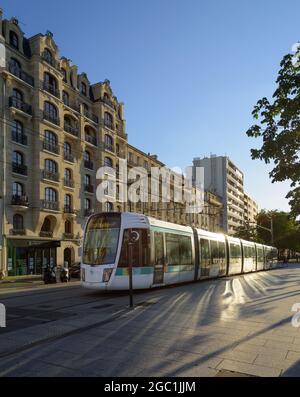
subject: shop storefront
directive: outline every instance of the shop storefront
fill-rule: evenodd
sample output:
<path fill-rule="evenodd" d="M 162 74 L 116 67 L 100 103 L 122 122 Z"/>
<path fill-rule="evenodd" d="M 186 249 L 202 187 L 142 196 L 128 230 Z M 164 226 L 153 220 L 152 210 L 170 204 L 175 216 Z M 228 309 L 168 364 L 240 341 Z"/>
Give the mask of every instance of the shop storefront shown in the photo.
<path fill-rule="evenodd" d="M 7 270 L 9 276 L 28 275 L 42 274 L 44 268 L 48 266 L 55 266 L 57 262 L 57 247 L 60 247 L 60 241 L 52 241 L 7 239 Z"/>

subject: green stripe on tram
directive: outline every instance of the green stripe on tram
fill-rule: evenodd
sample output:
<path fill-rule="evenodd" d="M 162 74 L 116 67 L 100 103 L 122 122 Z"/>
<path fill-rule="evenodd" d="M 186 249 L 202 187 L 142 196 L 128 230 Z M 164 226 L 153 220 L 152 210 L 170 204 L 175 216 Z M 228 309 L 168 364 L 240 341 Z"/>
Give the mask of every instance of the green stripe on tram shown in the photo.
<path fill-rule="evenodd" d="M 167 270 L 165 273 L 177 273 L 189 271 L 194 271 L 194 265 L 169 265 L 168 267 L 167 265 Z M 153 274 L 155 268 L 151 267 L 136 267 L 138 268 L 133 268 L 133 274 L 136 275 L 140 275 Z M 129 270 L 128 266 L 123 268 L 117 268 L 116 271 L 115 275 L 118 276 L 128 276 L 129 274 Z"/>

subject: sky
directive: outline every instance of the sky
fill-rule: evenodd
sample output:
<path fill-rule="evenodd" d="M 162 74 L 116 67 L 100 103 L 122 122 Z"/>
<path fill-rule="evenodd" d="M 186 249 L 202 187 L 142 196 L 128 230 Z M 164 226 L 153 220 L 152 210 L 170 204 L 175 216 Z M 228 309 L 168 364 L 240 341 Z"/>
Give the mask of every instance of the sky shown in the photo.
<path fill-rule="evenodd" d="M 260 208 L 290 210 L 285 196 L 289 189 L 289 183 L 271 183 L 269 177 L 270 168 L 260 161 L 251 159 L 250 148 L 260 147 L 260 140 L 246 137 L 246 132 L 253 122 L 251 111 L 259 98 L 272 96 L 280 62 L 283 56 L 291 51 L 293 44 L 299 41 L 299 24 L 300 4 L 299 0 L 225 0 L 85 0 L 54 0 L 50 2 L 34 0 L 0 0 L 6 18 L 16 17 L 27 37 L 50 30 L 62 56 L 69 58 L 79 67 L 79 72 L 86 72 L 91 84 L 108 79 L 118 100 L 125 103 L 125 116 L 129 143 L 148 153 L 157 154 L 160 160 L 170 167 L 185 167 L 191 165 L 193 158 L 212 155 L 227 155 L 243 171 L 245 179 L 245 189 L 258 203 Z"/>

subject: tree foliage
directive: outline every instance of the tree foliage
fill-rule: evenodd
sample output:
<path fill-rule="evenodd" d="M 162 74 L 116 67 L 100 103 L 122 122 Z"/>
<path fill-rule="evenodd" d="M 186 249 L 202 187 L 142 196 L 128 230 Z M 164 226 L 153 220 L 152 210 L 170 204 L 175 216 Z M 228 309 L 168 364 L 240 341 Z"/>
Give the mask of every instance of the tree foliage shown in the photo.
<path fill-rule="evenodd" d="M 252 149 L 251 152 L 252 159 L 258 159 L 263 161 L 267 164 L 272 162 L 274 166 L 270 173 L 270 177 L 273 183 L 288 180 L 291 184 L 291 189 L 287 194 L 292 213 L 295 216 L 300 215 L 300 46 L 295 55 L 289 54 L 285 56 L 281 62 L 277 80 L 277 87 L 273 95 L 272 102 L 265 97 L 258 101 L 252 113 L 257 122 L 248 129 L 247 134 L 249 137 L 262 138 L 263 143 L 260 149 Z"/>

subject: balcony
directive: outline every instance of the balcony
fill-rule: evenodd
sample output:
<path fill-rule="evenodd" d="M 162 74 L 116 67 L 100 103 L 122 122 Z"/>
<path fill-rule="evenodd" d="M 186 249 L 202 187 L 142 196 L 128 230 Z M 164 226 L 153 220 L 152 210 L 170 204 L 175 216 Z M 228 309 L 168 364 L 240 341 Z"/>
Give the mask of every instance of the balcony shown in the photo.
<path fill-rule="evenodd" d="M 111 102 L 108 98 L 104 97 L 99 99 L 101 100 L 100 101 L 111 108 L 111 109 L 115 110 L 115 107 L 112 101 Z"/>
<path fill-rule="evenodd" d="M 79 134 L 79 127 L 75 125 L 71 125 L 71 124 L 65 122 L 64 125 L 64 130 L 72 135 L 77 137 Z"/>
<path fill-rule="evenodd" d="M 11 229 L 10 231 L 10 235 L 14 235 L 13 236 L 17 235 L 22 236 L 26 235 L 26 230 L 24 229 Z"/>
<path fill-rule="evenodd" d="M 85 135 L 85 141 L 95 146 L 97 146 L 97 141 L 96 137 L 86 134 Z"/>
<path fill-rule="evenodd" d="M 74 233 L 63 233 L 64 240 L 65 239 L 74 239 Z"/>
<path fill-rule="evenodd" d="M 28 143 L 27 136 L 23 133 L 19 133 L 15 131 L 12 131 L 12 141 L 16 143 L 17 143 L 28 146 L 27 145 Z"/>
<path fill-rule="evenodd" d="M 84 167 L 88 169 L 93 170 L 94 166 L 93 168 L 93 162 L 89 160 L 84 160 Z"/>
<path fill-rule="evenodd" d="M 64 213 L 71 214 L 75 215 L 76 214 L 76 210 L 69 205 L 65 205 L 64 208 Z"/>
<path fill-rule="evenodd" d="M 53 232 L 51 231 L 40 231 L 39 236 L 40 234 L 40 237 L 52 238 L 53 236 Z"/>
<path fill-rule="evenodd" d="M 64 154 L 64 160 L 74 163 L 74 158 L 73 154 L 65 151 Z"/>
<path fill-rule="evenodd" d="M 74 181 L 72 179 L 64 178 L 64 185 L 65 187 L 74 188 Z"/>
<path fill-rule="evenodd" d="M 113 124 L 104 120 L 104 126 L 109 129 L 112 130 L 114 130 L 114 128 Z"/>
<path fill-rule="evenodd" d="M 9 63 L 9 72 L 23 81 L 32 86 L 34 86 L 34 78 L 12 63 Z"/>
<path fill-rule="evenodd" d="M 49 121 L 54 124 L 59 125 L 59 118 L 55 115 L 49 112 L 45 111 L 43 113 L 43 118 L 48 121 Z"/>
<path fill-rule="evenodd" d="M 9 96 L 9 107 L 12 107 L 16 109 L 20 110 L 25 113 L 31 116 L 32 116 L 32 108 L 30 105 L 19 99 L 11 96 L 10 98 Z"/>
<path fill-rule="evenodd" d="M 11 201 L 11 205 L 15 206 L 28 207 L 29 205 L 28 197 L 25 195 L 13 195 Z"/>
<path fill-rule="evenodd" d="M 91 120 L 95 123 L 97 124 L 99 123 L 99 119 L 96 115 L 92 113 L 87 110 L 84 110 L 84 116 Z"/>
<path fill-rule="evenodd" d="M 59 209 L 59 203 L 55 201 L 43 200 L 42 201 L 42 207 L 43 209 L 52 210 L 58 211 Z"/>
<path fill-rule="evenodd" d="M 79 113 L 80 113 L 80 105 L 73 103 L 69 101 L 64 101 L 64 105 L 69 108 L 70 108 L 75 111 Z"/>
<path fill-rule="evenodd" d="M 23 165 L 25 164 L 20 164 L 13 162 L 12 165 L 12 172 L 15 173 L 22 175 L 27 176 L 27 166 Z"/>
<path fill-rule="evenodd" d="M 93 214 L 95 212 L 91 209 L 85 209 L 84 212 L 84 216 L 87 217 Z"/>
<path fill-rule="evenodd" d="M 45 81 L 42 81 L 41 83 L 41 87 L 46 91 L 55 96 L 58 98 L 60 98 L 60 93 L 56 86 Z"/>
<path fill-rule="evenodd" d="M 57 69 L 59 69 L 59 64 L 54 58 L 47 56 L 49 55 L 45 52 L 43 52 L 41 56 L 44 61 L 53 67 Z"/>
<path fill-rule="evenodd" d="M 105 142 L 104 146 L 105 150 L 107 150 L 111 152 L 114 152 L 114 148 L 113 145 L 107 144 Z"/>
<path fill-rule="evenodd" d="M 94 193 L 94 186 L 92 185 L 85 184 L 84 187 L 84 191 L 90 193 Z"/>
<path fill-rule="evenodd" d="M 57 182 L 59 181 L 59 174 L 57 173 L 46 170 L 44 170 L 43 169 L 42 174 L 43 179 L 45 179 Z"/>
<path fill-rule="evenodd" d="M 59 147 L 58 145 L 53 143 L 46 140 L 44 141 L 43 142 L 43 149 L 48 151 L 52 153 L 59 154 Z"/>

